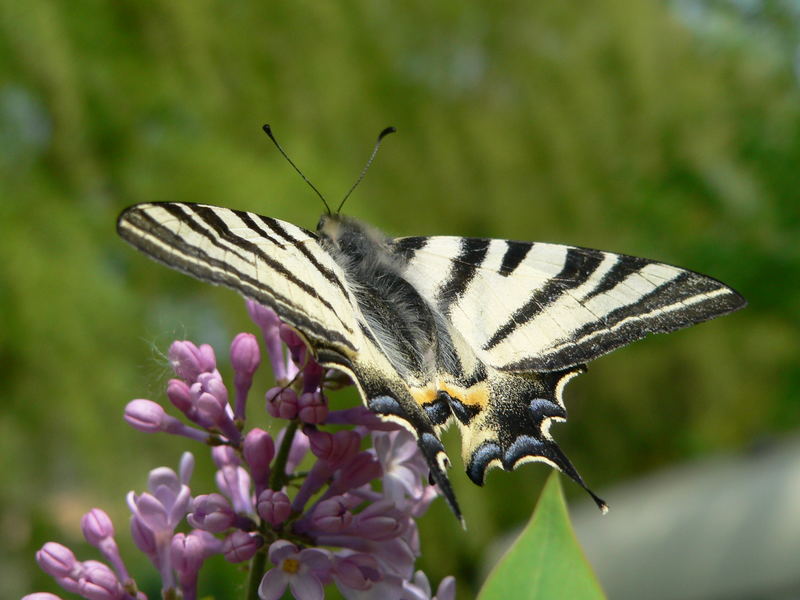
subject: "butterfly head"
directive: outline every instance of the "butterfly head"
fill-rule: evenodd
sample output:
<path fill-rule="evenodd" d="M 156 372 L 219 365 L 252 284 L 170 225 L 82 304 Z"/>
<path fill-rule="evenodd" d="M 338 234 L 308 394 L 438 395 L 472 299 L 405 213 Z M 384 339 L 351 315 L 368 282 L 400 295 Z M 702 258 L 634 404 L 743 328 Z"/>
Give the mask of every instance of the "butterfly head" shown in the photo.
<path fill-rule="evenodd" d="M 343 255 L 356 260 L 362 260 L 386 254 L 387 242 L 388 238 L 377 229 L 354 218 L 338 214 L 323 214 L 319 221 L 316 231 L 321 243 L 327 250 L 335 255 Z"/>

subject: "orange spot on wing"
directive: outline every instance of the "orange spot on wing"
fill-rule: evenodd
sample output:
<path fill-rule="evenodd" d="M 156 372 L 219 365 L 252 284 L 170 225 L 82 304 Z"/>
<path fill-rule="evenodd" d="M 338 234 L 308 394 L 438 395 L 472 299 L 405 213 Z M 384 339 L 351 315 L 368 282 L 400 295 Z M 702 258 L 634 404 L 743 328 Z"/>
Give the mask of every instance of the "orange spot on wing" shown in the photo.
<path fill-rule="evenodd" d="M 477 406 L 484 410 L 488 406 L 489 398 L 489 388 L 485 381 L 476 384 L 468 388 L 464 388 L 453 384 L 443 383 L 441 388 L 453 398 L 457 399 L 466 405 Z"/>
<path fill-rule="evenodd" d="M 436 398 L 438 391 L 431 386 L 424 388 L 411 388 L 410 392 L 415 401 L 421 406 L 432 403 Z"/>

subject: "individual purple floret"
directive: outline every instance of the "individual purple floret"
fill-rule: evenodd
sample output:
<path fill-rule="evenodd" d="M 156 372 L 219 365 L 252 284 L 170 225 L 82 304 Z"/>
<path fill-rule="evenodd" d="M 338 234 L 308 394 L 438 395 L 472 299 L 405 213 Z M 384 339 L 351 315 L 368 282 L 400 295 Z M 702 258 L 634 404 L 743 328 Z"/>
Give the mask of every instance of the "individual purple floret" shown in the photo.
<path fill-rule="evenodd" d="M 455 590 L 453 577 L 443 579 L 434 597 L 426 576 L 413 568 L 421 552 L 416 522 L 439 492 L 427 483 L 428 469 L 413 436 L 361 406 L 331 412 L 327 398 L 327 389 L 342 386 L 342 376 L 320 366 L 299 335 L 269 309 L 248 301 L 247 310 L 262 332 L 264 347 L 277 384 L 264 393 L 267 414 L 273 419 L 265 428 L 248 427 L 247 403 L 262 357 L 257 337 L 246 332 L 236 336 L 230 346 L 231 387 L 219 369 L 212 347 L 176 340 L 167 353 L 177 377 L 166 383 L 166 399 L 183 417 L 169 416 L 162 405 L 147 399 L 132 400 L 125 409 L 124 420 L 140 431 L 178 435 L 211 447 L 217 490 L 188 488 L 195 461 L 192 453 L 184 453 L 177 473 L 166 466 L 151 470 L 146 492 L 128 494 L 131 534 L 138 549 L 148 556 L 160 573 L 163 598 L 197 599 L 199 576 L 205 561 L 219 554 L 234 564 L 250 561 L 248 584 L 231 584 L 229 589 L 243 589 L 246 600 L 279 599 L 289 589 L 298 600 L 323 599 L 326 587 L 336 587 L 346 599 L 453 600 Z M 146 600 L 125 567 L 114 539 L 114 527 L 106 513 L 95 508 L 82 518 L 83 534 L 110 564 L 78 560 L 68 548 L 49 541 L 37 554 L 37 561 L 65 590 L 91 600 Z M 27 600 L 58 600 L 50 594 L 33 594 Z"/>
<path fill-rule="evenodd" d="M 184 600 L 195 600 L 198 575 L 206 555 L 205 540 L 201 537 L 192 533 L 187 534 L 179 533 L 172 537 L 170 548 L 170 558 L 172 566 L 176 573 L 180 587 L 183 591 Z"/>
<path fill-rule="evenodd" d="M 128 505 L 133 515 L 131 525 L 135 542 L 151 559 L 161 574 L 163 589 L 168 589 L 175 586 L 170 557 L 170 543 L 176 527 L 181 523 L 188 511 L 191 499 L 189 486 L 185 483 L 191 473 L 192 455 L 186 452 L 181 461 L 181 478 L 172 470 L 166 467 L 162 467 L 152 470 L 148 479 L 148 491 L 137 496 L 134 492 L 130 492 L 127 497 Z"/>
<path fill-rule="evenodd" d="M 244 421 L 246 414 L 246 400 L 253 381 L 253 376 L 261 361 L 260 351 L 256 337 L 248 333 L 241 333 L 235 337 L 231 344 L 230 351 L 231 364 L 234 370 L 234 385 L 236 396 L 234 413 L 236 421 Z"/>
<path fill-rule="evenodd" d="M 81 520 L 81 528 L 85 538 L 90 544 L 98 548 L 112 566 L 122 582 L 126 582 L 131 579 L 124 564 L 114 537 L 114 529 L 113 524 L 109 516 L 98 507 L 85 514 Z"/>
<path fill-rule="evenodd" d="M 257 511 L 259 516 L 266 522 L 274 527 L 278 527 L 286 521 L 292 512 L 291 502 L 288 495 L 284 492 L 280 490 L 265 489 L 259 495 L 257 499 Z"/>
<path fill-rule="evenodd" d="M 264 543 L 264 538 L 258 535 L 239 530 L 233 532 L 223 541 L 222 552 L 227 561 L 235 563 L 245 561 L 251 559 L 261 547 Z"/>
<path fill-rule="evenodd" d="M 216 361 L 213 349 L 210 345 L 204 344 L 199 347 L 188 341 L 176 341 L 171 346 L 168 353 L 169 360 L 174 370 L 179 377 L 188 381 L 194 381 L 203 373 L 210 373 L 216 371 Z"/>
<path fill-rule="evenodd" d="M 270 465 L 275 455 L 275 445 L 273 440 L 269 433 L 259 428 L 254 428 L 246 434 L 243 446 L 243 456 L 249 467 L 251 477 L 254 483 L 256 496 L 268 487 L 271 470 Z"/>
<path fill-rule="evenodd" d="M 299 550 L 295 544 L 285 540 L 278 540 L 269 547 L 269 560 L 277 566 L 269 570 L 265 575 L 259 587 L 259 595 L 262 600 L 280 600 L 288 584 L 295 598 L 306 600 L 315 600 L 324 598 L 323 581 L 329 579 L 332 566 L 329 553 L 325 550 L 310 548 Z"/>
<path fill-rule="evenodd" d="M 250 531 L 255 529 L 256 525 L 252 519 L 234 511 L 227 499 L 220 494 L 213 493 L 195 497 L 192 503 L 192 511 L 187 516 L 188 523 L 193 527 L 212 533 L 222 533 L 229 529 L 234 528 Z"/>
<path fill-rule="evenodd" d="M 404 594 L 404 599 L 413 600 L 454 600 L 456 588 L 455 585 L 455 578 L 451 576 L 446 577 L 440 582 L 435 595 L 431 596 L 431 587 L 426 575 L 421 571 L 417 571 L 414 576 L 412 581 L 406 581 L 403 586 Z"/>

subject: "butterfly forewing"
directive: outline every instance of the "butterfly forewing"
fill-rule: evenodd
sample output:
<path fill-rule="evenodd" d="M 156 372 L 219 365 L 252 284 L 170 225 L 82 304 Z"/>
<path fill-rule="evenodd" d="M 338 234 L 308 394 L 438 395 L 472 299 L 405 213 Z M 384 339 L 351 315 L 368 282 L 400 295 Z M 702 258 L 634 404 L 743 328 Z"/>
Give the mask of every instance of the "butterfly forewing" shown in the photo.
<path fill-rule="evenodd" d="M 357 353 L 357 309 L 344 283 L 344 276 L 337 264 L 319 248 L 314 234 L 292 224 L 250 213 L 205 205 L 178 203 L 148 203 L 134 206 L 121 213 L 118 222 L 118 232 L 124 239 L 160 262 L 203 280 L 233 288 L 246 296 L 274 309 L 288 323 L 297 329 L 317 347 L 331 347 L 346 355 Z"/>
<path fill-rule="evenodd" d="M 715 279 L 673 266 L 630 256 L 564 245 L 450 237 L 402 238 L 395 241 L 396 252 L 405 259 L 404 276 L 431 302 L 437 303 L 483 362 L 500 370 L 517 372 L 558 370 L 581 364 L 654 332 L 667 332 L 701 322 L 741 308 L 746 303 L 739 294 Z M 453 273 L 463 282 L 457 295 L 448 292 Z"/>

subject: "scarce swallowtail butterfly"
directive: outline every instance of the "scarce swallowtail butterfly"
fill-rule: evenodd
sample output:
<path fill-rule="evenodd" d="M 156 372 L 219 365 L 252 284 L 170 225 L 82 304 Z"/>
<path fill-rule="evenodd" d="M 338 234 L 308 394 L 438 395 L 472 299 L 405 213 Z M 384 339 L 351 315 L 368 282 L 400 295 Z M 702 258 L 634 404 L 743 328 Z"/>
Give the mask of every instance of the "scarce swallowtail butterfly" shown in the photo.
<path fill-rule="evenodd" d="M 446 472 L 450 464 L 438 434 L 453 420 L 461 428 L 463 461 L 470 479 L 480 486 L 489 468 L 513 469 L 529 461 L 541 461 L 565 473 L 588 491 L 603 511 L 607 506 L 589 488 L 550 434 L 550 423 L 567 419 L 562 392 L 568 380 L 585 371 L 589 361 L 652 333 L 669 332 L 743 308 L 747 302 L 735 291 L 716 279 L 674 266 L 631 256 L 559 244 L 445 236 L 391 238 L 369 225 L 337 213 L 324 214 L 314 232 L 283 221 L 253 213 L 202 204 L 165 202 L 136 204 L 120 213 L 117 226 L 120 236 L 153 259 L 202 280 L 231 288 L 271 309 L 302 336 L 321 365 L 347 373 L 355 383 L 366 406 L 385 419 L 398 422 L 414 434 L 435 482 L 458 518 L 462 518 Z"/>

